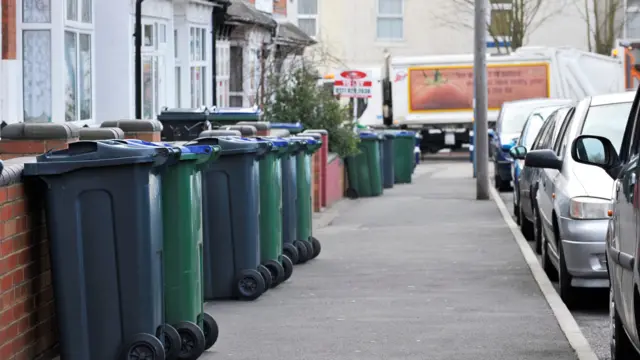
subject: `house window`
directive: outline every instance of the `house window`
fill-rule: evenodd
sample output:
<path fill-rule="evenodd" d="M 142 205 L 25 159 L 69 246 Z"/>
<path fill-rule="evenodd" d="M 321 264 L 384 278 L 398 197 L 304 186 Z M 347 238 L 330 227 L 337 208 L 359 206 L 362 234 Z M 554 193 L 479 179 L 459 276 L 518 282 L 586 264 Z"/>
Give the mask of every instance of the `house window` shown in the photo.
<path fill-rule="evenodd" d="M 377 25 L 377 40 L 402 40 L 404 36 L 403 25 L 403 0 L 378 0 Z"/>
<path fill-rule="evenodd" d="M 631 38 L 635 39 L 640 38 L 640 7 L 636 7 L 632 9 L 631 8 L 627 10 L 626 17 L 626 38 Z"/>
<path fill-rule="evenodd" d="M 93 46 L 92 41 L 93 28 L 92 21 L 92 0 L 66 0 L 66 8 L 64 40 L 65 82 L 65 121 L 74 121 L 91 120 L 93 116 L 93 102 L 92 65 L 93 61 L 92 50 Z"/>
<path fill-rule="evenodd" d="M 308 35 L 312 37 L 316 37 L 318 32 L 318 0 L 298 0 L 298 27 L 302 30 Z"/>
<path fill-rule="evenodd" d="M 230 45 L 228 41 L 218 40 L 216 43 L 216 67 L 217 107 L 229 107 L 229 92 L 230 70 Z"/>
<path fill-rule="evenodd" d="M 179 52 L 179 34 L 177 28 L 174 32 L 174 50 L 175 72 L 175 87 L 174 85 L 175 93 L 175 107 L 182 108 L 182 99 L 181 101 L 182 94 L 181 87 L 182 89 L 181 82 L 182 77 L 181 74 L 181 70 Z"/>
<path fill-rule="evenodd" d="M 198 27 L 190 27 L 190 72 L 191 94 L 191 107 L 194 108 L 205 106 L 206 100 L 207 56 L 207 29 Z"/>
<path fill-rule="evenodd" d="M 28 122 L 52 122 L 52 58 L 51 11 L 50 0 L 22 0 L 22 55 L 23 77 L 23 121 Z"/>
<path fill-rule="evenodd" d="M 242 107 L 244 95 L 243 86 L 243 70 L 244 66 L 243 57 L 243 48 L 239 46 L 230 46 L 230 64 L 229 99 L 229 105 L 232 107 Z"/>
<path fill-rule="evenodd" d="M 142 26 L 143 31 L 142 62 L 142 115 L 143 119 L 154 119 L 160 112 L 162 107 L 165 106 L 165 95 L 163 86 L 165 75 L 165 66 L 164 66 L 166 47 L 166 24 L 144 20 Z"/>
<path fill-rule="evenodd" d="M 512 0 L 491 0 L 491 4 L 489 29 L 489 34 L 494 37 L 507 37 L 511 36 L 512 16 L 513 9 L 512 8 Z"/>

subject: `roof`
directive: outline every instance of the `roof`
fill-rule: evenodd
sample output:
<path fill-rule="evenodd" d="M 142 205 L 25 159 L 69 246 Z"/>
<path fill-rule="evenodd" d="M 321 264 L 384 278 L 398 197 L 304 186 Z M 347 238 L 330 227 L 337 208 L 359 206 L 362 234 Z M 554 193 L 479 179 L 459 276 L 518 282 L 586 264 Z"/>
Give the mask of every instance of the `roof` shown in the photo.
<path fill-rule="evenodd" d="M 299 27 L 285 19 L 276 19 L 278 27 L 276 38 L 276 43 L 281 43 L 305 46 L 316 44 L 316 41 L 308 35 L 302 30 Z"/>
<path fill-rule="evenodd" d="M 271 16 L 256 9 L 255 6 L 249 3 L 245 0 L 231 0 L 230 3 L 231 4 L 227 10 L 227 22 L 234 22 L 246 24 L 253 24 L 265 27 L 269 29 L 275 29 L 277 25 Z"/>
<path fill-rule="evenodd" d="M 523 105 L 530 105 L 528 104 L 535 105 L 539 103 L 540 107 L 545 106 L 571 104 L 573 101 L 569 99 L 564 99 L 542 98 L 534 98 L 532 99 L 528 99 L 511 101 L 503 103 L 503 107 L 507 107 Z"/>
<path fill-rule="evenodd" d="M 590 106 L 595 106 L 609 104 L 622 103 L 629 102 L 633 102 L 635 97 L 636 93 L 635 91 L 628 91 L 626 92 L 616 93 L 610 94 L 596 95 L 591 97 L 591 101 Z"/>

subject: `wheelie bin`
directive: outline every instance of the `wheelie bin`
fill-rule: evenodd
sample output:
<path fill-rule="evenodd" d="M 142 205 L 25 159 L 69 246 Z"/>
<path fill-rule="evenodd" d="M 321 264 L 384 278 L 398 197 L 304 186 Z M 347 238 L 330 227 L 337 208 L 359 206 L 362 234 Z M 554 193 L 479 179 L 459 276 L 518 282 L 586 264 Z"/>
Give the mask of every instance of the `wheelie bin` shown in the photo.
<path fill-rule="evenodd" d="M 163 253 L 162 214 L 160 175 L 170 163 L 178 161 L 179 152 L 169 148 L 151 147 L 133 147 L 110 140 L 100 141 L 82 141 L 69 144 L 68 149 L 45 153 L 36 158 L 37 162 L 24 164 L 24 177 L 38 176 L 47 185 L 42 189 L 46 204 L 47 225 L 49 234 L 52 272 L 58 325 L 61 357 L 66 360 L 122 360 L 139 359 L 162 360 L 167 358 L 161 339 L 173 344 L 180 341 L 178 332 L 164 321 L 162 259 Z M 177 347 L 170 347 L 167 351 L 174 352 Z"/>
<path fill-rule="evenodd" d="M 276 129 L 283 130 L 288 130 L 291 135 L 293 135 L 301 133 L 304 129 L 303 125 L 302 124 L 298 122 L 299 123 L 271 123 L 270 125 L 270 129 L 272 130 Z"/>
<path fill-rule="evenodd" d="M 183 145 L 215 145 L 221 147 L 220 158 L 202 171 L 203 222 L 204 284 L 204 300 L 229 299 L 255 300 L 266 290 L 266 284 L 258 269 L 260 263 L 259 210 L 259 172 L 258 161 L 271 147 L 271 143 L 247 141 L 237 137 L 201 137 Z"/>
<path fill-rule="evenodd" d="M 180 161 L 163 173 L 161 178 L 164 250 L 168 255 L 163 258 L 164 278 L 165 320 L 177 330 L 181 338 L 181 347 L 178 359 L 195 360 L 206 350 L 214 345 L 218 336 L 218 326 L 214 319 L 204 311 L 204 298 L 202 286 L 202 269 L 203 265 L 202 252 L 202 204 L 201 171 L 219 157 L 220 146 L 195 145 L 178 147 L 180 151 Z M 129 144 L 137 144 L 143 146 L 154 146 L 175 147 L 165 143 L 151 143 L 139 140 L 123 140 Z"/>
<path fill-rule="evenodd" d="M 347 157 L 346 162 L 349 187 L 346 191 L 347 197 L 351 198 L 379 196 L 383 193 L 382 174 L 380 167 L 381 166 L 380 157 L 380 147 L 382 135 L 370 132 L 362 132 L 359 134 L 360 142 L 358 146 L 359 154 Z"/>
<path fill-rule="evenodd" d="M 289 137 L 285 139 L 289 142 L 288 151 L 281 157 L 282 183 L 282 220 L 283 234 L 282 239 L 283 245 L 283 254 L 291 260 L 293 264 L 299 264 L 301 257 L 307 259 L 307 247 L 304 242 L 298 240 L 297 233 L 297 158 L 298 154 L 306 149 L 307 139 L 297 139 Z"/>
<path fill-rule="evenodd" d="M 223 136 L 236 136 L 240 137 L 242 135 L 240 131 L 236 130 L 227 130 L 216 129 L 212 130 L 207 130 L 200 133 L 198 137 L 204 137 Z"/>
<path fill-rule="evenodd" d="M 381 145 L 382 163 L 382 170 L 383 188 L 387 189 L 389 188 L 393 188 L 394 184 L 394 143 L 395 133 L 387 131 L 382 133 L 383 135 L 383 140 Z"/>
<path fill-rule="evenodd" d="M 277 286 L 291 277 L 293 270 L 293 264 L 290 258 L 283 254 L 283 196 L 281 158 L 288 155 L 289 141 L 273 137 L 257 137 L 254 141 L 269 141 L 272 145 L 271 150 L 259 161 L 260 183 L 260 229 L 261 269 L 267 269 L 266 273 L 262 270 L 265 280 L 272 288 Z"/>
<path fill-rule="evenodd" d="M 396 184 L 408 183 L 412 183 L 412 176 L 415 165 L 415 158 L 414 154 L 415 146 L 415 133 L 411 131 L 395 131 L 394 148 L 394 179 Z"/>
<path fill-rule="evenodd" d="M 297 154 L 296 159 L 297 195 L 296 207 L 297 211 L 297 240 L 299 240 L 306 246 L 307 254 L 299 253 L 299 261 L 302 263 L 317 257 L 321 250 L 321 245 L 318 239 L 313 237 L 312 230 L 313 207 L 312 200 L 311 184 L 312 180 L 312 172 L 311 157 L 321 146 L 323 143 L 310 136 L 296 136 L 290 138 L 296 140 L 305 140 L 304 149 Z"/>

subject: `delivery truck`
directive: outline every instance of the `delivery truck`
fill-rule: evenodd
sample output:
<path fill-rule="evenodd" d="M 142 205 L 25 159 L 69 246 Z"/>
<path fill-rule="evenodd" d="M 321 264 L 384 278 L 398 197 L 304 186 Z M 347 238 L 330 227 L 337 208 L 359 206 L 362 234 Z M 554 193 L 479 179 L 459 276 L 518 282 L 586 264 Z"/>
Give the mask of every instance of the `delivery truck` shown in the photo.
<path fill-rule="evenodd" d="M 473 54 L 406 57 L 388 57 L 380 68 L 372 72 L 375 78 L 372 96 L 362 108 L 358 121 L 362 124 L 371 126 L 392 125 L 421 132 L 422 140 L 420 147 L 423 152 L 437 152 L 445 148 L 458 149 L 469 142 L 473 132 L 474 83 L 473 78 Z M 572 48 L 524 47 L 505 55 L 487 55 L 488 105 L 488 119 L 490 128 L 494 126 L 502 104 L 509 101 L 536 98 L 565 98 L 577 101 L 587 96 L 624 91 L 626 87 L 622 59 L 582 51 Z"/>

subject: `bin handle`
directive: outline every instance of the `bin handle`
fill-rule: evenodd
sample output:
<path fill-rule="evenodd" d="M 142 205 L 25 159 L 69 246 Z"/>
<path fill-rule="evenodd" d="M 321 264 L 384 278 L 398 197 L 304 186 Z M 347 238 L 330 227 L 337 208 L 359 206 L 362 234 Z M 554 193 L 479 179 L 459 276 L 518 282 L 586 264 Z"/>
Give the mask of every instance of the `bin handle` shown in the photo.
<path fill-rule="evenodd" d="M 265 156 L 272 148 L 272 143 L 268 142 L 260 142 L 258 143 L 259 145 L 256 157 L 259 160 L 265 157 Z"/>

